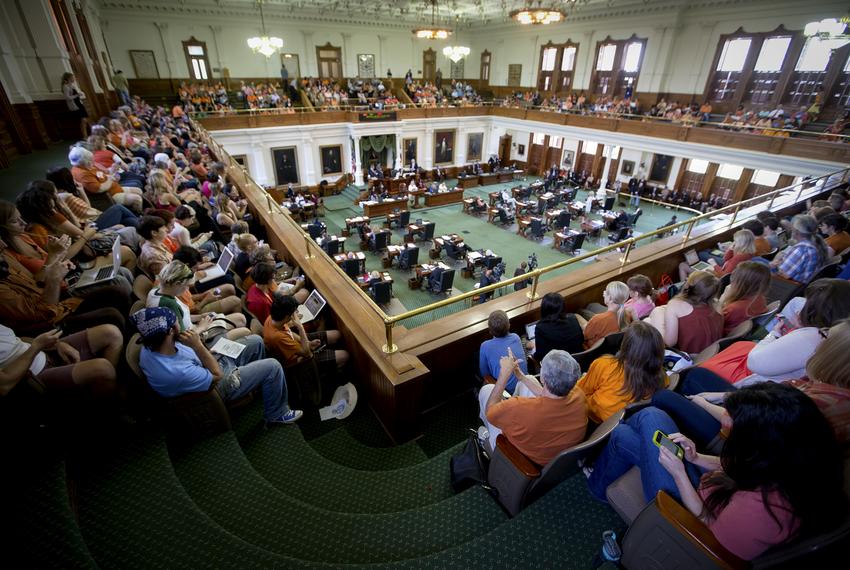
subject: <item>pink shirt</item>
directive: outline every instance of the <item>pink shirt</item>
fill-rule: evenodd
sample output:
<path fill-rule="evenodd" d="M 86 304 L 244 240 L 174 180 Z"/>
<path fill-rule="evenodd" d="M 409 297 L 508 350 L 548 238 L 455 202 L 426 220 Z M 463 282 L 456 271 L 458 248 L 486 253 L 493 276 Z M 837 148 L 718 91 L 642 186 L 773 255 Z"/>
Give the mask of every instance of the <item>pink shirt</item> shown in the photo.
<path fill-rule="evenodd" d="M 736 556 L 746 560 L 752 560 L 770 548 L 788 540 L 798 531 L 799 521 L 792 513 L 790 504 L 776 492 L 771 492 L 767 495 L 771 510 L 767 510 L 760 491 L 737 491 L 732 496 L 725 508 L 718 513 L 717 517 L 708 521 L 707 526 L 722 545 Z M 699 493 L 703 499 L 709 494 L 711 488 L 701 487 Z"/>
<path fill-rule="evenodd" d="M 634 319 L 642 319 L 649 315 L 656 305 L 651 300 L 629 299 L 625 304 L 626 307 L 631 309 Z"/>

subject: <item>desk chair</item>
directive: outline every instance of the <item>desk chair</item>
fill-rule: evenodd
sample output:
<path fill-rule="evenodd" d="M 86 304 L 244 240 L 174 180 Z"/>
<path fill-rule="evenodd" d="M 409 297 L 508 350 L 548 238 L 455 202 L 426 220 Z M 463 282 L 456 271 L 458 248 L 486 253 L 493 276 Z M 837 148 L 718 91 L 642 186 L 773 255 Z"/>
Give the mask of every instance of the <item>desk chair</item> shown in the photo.
<path fill-rule="evenodd" d="M 560 228 L 569 227 L 571 223 L 571 214 L 565 210 L 560 212 L 556 219 L 555 226 L 556 228 Z"/>
<path fill-rule="evenodd" d="M 485 257 L 483 264 L 486 269 L 493 269 L 502 262 L 502 256 L 494 256 L 492 257 Z"/>
<path fill-rule="evenodd" d="M 344 272 L 351 278 L 356 280 L 360 272 L 360 264 L 359 260 L 355 259 L 347 259 L 343 261 L 342 267 Z"/>
<path fill-rule="evenodd" d="M 542 239 L 547 229 L 543 223 L 542 219 L 538 218 L 531 218 L 531 225 L 530 229 L 531 235 L 534 238 Z"/>
<path fill-rule="evenodd" d="M 458 260 L 464 253 L 464 248 L 459 247 L 455 245 L 453 241 L 449 240 L 445 240 L 443 248 L 446 252 L 447 257 L 451 259 Z"/>
<path fill-rule="evenodd" d="M 438 290 L 432 290 L 431 293 L 438 294 L 451 291 L 455 274 L 455 270 L 449 269 L 450 270 L 445 270 L 441 273 L 440 278 Z"/>
<path fill-rule="evenodd" d="M 603 209 L 607 211 L 611 211 L 613 208 L 615 201 L 615 197 L 611 196 L 613 197 L 607 197 L 604 201 L 603 205 Z"/>
<path fill-rule="evenodd" d="M 324 243 L 322 247 L 326 252 L 329 256 L 333 256 L 339 253 L 339 240 L 330 240 L 330 239 Z"/>
<path fill-rule="evenodd" d="M 622 241 L 628 238 L 628 236 L 631 230 L 630 226 L 625 226 L 621 228 L 615 233 L 609 234 L 608 238 L 610 242 L 614 243 Z"/>
<path fill-rule="evenodd" d="M 374 235 L 375 240 L 372 249 L 377 252 L 385 250 L 389 244 L 391 235 L 391 232 L 388 230 L 380 230 L 382 231 L 375 232 Z"/>
<path fill-rule="evenodd" d="M 388 227 L 392 228 L 394 222 L 399 229 L 404 228 L 410 223 L 410 211 L 403 211 L 399 213 L 399 217 L 394 220 L 388 220 Z"/>
<path fill-rule="evenodd" d="M 313 239 L 319 238 L 322 234 L 324 229 L 322 224 L 314 224 L 310 223 L 312 224 L 308 224 L 307 228 L 309 236 Z"/>
<path fill-rule="evenodd" d="M 392 296 L 392 283 L 382 281 L 376 283 L 371 286 L 371 294 L 376 304 L 381 305 L 385 305 L 390 303 Z"/>
<path fill-rule="evenodd" d="M 436 222 L 428 222 L 423 225 L 423 232 L 421 238 L 422 241 L 428 241 L 433 240 L 435 230 Z"/>
<path fill-rule="evenodd" d="M 580 233 L 577 235 L 569 237 L 565 240 L 562 247 L 566 250 L 571 254 L 575 254 L 582 246 L 587 234 L 583 233 Z"/>
<path fill-rule="evenodd" d="M 418 264 L 419 247 L 408 247 L 403 250 L 399 256 L 398 267 L 402 270 L 409 270 Z"/>

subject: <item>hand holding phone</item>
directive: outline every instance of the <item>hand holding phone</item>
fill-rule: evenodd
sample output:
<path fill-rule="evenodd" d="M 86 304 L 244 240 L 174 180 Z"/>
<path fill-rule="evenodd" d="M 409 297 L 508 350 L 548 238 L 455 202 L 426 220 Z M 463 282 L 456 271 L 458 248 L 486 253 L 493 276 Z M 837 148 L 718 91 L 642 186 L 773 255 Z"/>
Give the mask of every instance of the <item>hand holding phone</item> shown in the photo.
<path fill-rule="evenodd" d="M 685 455 L 684 450 L 665 434 L 657 429 L 652 438 L 653 443 L 660 448 L 666 449 L 669 451 L 682 461 Z"/>

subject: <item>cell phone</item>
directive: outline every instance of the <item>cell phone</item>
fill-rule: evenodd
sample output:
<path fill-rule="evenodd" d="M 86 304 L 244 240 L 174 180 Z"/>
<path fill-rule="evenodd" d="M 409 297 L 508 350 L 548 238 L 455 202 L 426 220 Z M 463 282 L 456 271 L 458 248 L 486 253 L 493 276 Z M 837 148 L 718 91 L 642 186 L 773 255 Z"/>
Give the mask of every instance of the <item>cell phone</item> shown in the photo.
<path fill-rule="evenodd" d="M 659 447 L 663 447 L 667 449 L 675 455 L 682 461 L 684 458 L 684 451 L 681 446 L 672 441 L 668 436 L 659 430 L 656 430 L 653 436 L 652 440 L 655 445 Z"/>
<path fill-rule="evenodd" d="M 326 348 L 326 346 L 325 344 L 321 344 L 320 346 L 316 348 L 313 352 L 317 353 L 320 352 Z"/>

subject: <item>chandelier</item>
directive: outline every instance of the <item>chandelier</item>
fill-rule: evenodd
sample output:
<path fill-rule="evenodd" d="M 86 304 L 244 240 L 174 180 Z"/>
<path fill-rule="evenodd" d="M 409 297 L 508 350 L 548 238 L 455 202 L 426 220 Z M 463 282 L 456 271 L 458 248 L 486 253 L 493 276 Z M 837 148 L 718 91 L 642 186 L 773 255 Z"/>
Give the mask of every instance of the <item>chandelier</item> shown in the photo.
<path fill-rule="evenodd" d="M 280 37 L 269 36 L 266 31 L 264 20 L 263 7 L 263 0 L 258 0 L 257 3 L 259 6 L 261 19 L 262 35 L 253 37 L 247 39 L 247 43 L 250 49 L 255 53 L 259 53 L 268 58 L 283 47 L 283 41 Z"/>
<path fill-rule="evenodd" d="M 845 33 L 847 24 L 844 20 L 840 21 L 834 18 L 829 19 L 824 19 L 820 21 L 808 23 L 804 29 L 804 35 L 808 37 L 817 36 L 823 39 L 847 39 L 848 37 Z"/>
<path fill-rule="evenodd" d="M 431 25 L 428 27 L 414 29 L 413 32 L 416 37 L 420 39 L 447 39 L 452 32 L 450 29 L 436 26 L 435 23 L 435 11 L 437 0 L 429 0 L 431 7 Z"/>
<path fill-rule="evenodd" d="M 449 59 L 455 63 L 459 61 L 470 54 L 470 48 L 463 46 L 447 46 L 442 49 L 444 55 Z"/>
<path fill-rule="evenodd" d="M 539 0 L 537 8 L 529 7 L 519 10 L 515 10 L 510 13 L 510 17 L 523 25 L 546 25 L 563 21 L 566 17 L 565 13 L 559 9 L 555 8 L 542 8 L 542 0 Z"/>

